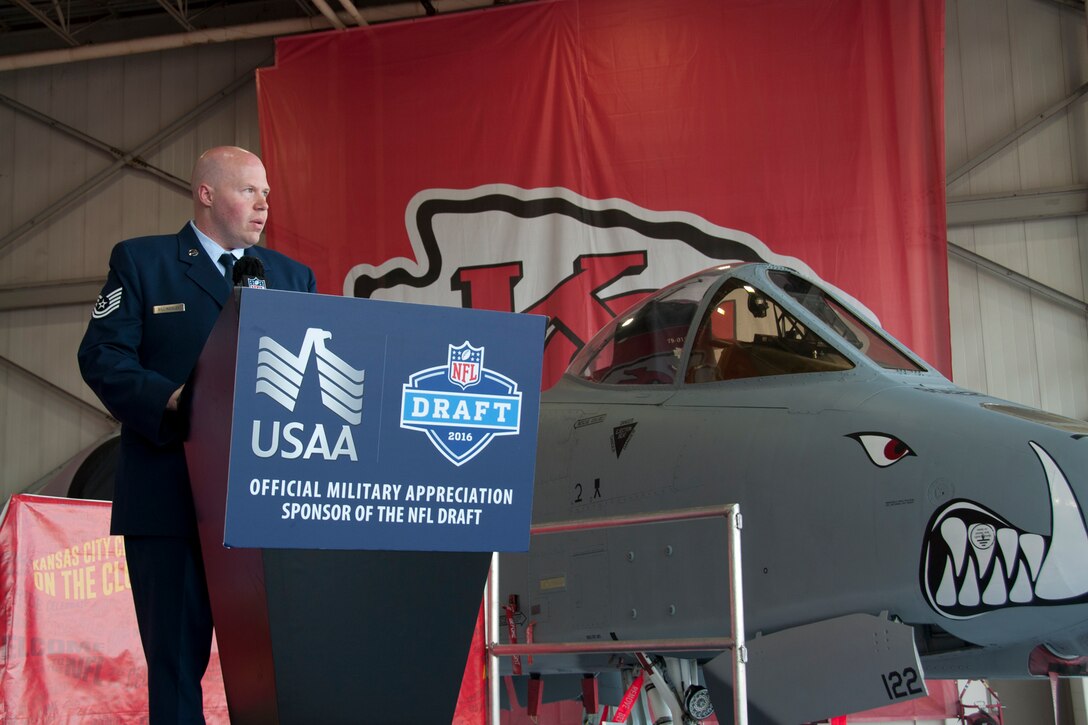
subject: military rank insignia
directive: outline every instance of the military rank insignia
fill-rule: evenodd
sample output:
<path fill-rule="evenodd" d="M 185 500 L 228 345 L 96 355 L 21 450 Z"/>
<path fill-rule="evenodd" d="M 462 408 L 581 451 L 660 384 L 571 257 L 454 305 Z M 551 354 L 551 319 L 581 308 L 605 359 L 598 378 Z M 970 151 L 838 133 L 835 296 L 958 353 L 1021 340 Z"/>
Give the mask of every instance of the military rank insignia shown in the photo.
<path fill-rule="evenodd" d="M 107 316 L 119 308 L 122 296 L 122 288 L 119 287 L 111 292 L 99 295 L 92 310 L 92 319 L 100 319 Z"/>

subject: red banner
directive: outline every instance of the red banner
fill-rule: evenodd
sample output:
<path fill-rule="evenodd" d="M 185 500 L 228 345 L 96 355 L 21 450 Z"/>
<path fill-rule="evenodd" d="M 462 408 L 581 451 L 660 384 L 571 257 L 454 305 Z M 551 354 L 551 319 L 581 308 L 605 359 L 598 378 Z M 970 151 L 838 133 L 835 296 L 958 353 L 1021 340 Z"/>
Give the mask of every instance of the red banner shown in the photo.
<path fill-rule="evenodd" d="M 277 64 L 257 75 L 263 152 L 273 187 L 268 243 L 314 266 L 322 292 L 541 313 L 551 317 L 545 384 L 553 382 L 571 355 L 596 329 L 638 296 L 722 259 L 764 259 L 786 263 L 817 275 L 870 306 L 887 329 L 945 372 L 950 373 L 944 212 L 943 127 L 943 1 L 937 0 L 544 0 L 510 6 L 277 41 Z"/>
<path fill-rule="evenodd" d="M 122 538 L 109 535 L 110 503 L 23 495 L 12 497 L 0 524 L 0 722 L 65 723 L 146 723 L 148 717 L 146 667 L 136 624 Z M 229 723 L 217 651 L 213 647 L 212 660 L 204 680 L 205 708 L 208 723 Z"/>
<path fill-rule="evenodd" d="M 550 386 L 590 335 L 627 305 L 663 285 L 724 260 L 766 259 L 820 278 L 868 305 L 888 330 L 945 373 L 950 374 L 944 186 L 943 0 L 543 0 L 484 10 L 278 40 L 276 67 L 257 72 L 262 151 L 273 187 L 268 243 L 314 267 L 321 292 L 544 314 L 550 318 L 543 385 Z M 477 689 L 482 661 L 474 657 L 464 682 Z"/>

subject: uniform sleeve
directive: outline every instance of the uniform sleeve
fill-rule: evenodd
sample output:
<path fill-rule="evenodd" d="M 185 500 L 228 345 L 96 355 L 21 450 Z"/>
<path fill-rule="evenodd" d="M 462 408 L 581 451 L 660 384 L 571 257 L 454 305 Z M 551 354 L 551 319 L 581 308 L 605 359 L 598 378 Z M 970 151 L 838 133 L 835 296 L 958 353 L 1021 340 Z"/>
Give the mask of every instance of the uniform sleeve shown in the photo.
<path fill-rule="evenodd" d="M 128 248 L 122 243 L 115 246 L 110 258 L 110 268 L 106 283 L 92 311 L 91 319 L 78 351 L 78 361 L 83 378 L 111 413 L 124 424 L 152 442 L 159 445 L 179 439 L 184 432 L 179 415 L 165 409 L 170 396 L 184 381 L 173 381 L 154 371 L 146 369 L 141 362 L 141 349 L 143 330 L 144 286 Z"/>

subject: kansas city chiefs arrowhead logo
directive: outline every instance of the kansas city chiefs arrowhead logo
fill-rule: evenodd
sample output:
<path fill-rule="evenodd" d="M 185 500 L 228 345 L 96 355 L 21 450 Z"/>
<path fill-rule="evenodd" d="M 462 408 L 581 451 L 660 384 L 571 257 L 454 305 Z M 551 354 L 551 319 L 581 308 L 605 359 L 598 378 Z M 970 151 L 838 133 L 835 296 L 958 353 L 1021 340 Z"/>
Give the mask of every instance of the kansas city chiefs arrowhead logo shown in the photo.
<path fill-rule="evenodd" d="M 549 319 L 546 359 L 568 361 L 604 324 L 632 304 L 665 285 L 704 268 L 729 261 L 767 261 L 787 265 L 814 279 L 819 279 L 801 260 L 773 253 L 762 241 L 747 233 L 715 225 L 696 215 L 684 211 L 660 212 L 648 210 L 621 199 L 592 200 L 561 187 L 529 189 L 495 183 L 467 190 L 431 189 L 417 193 L 406 209 L 407 228 L 415 259 L 395 258 L 378 265 L 359 265 L 351 269 L 344 282 L 344 295 L 390 300 L 546 315 Z"/>

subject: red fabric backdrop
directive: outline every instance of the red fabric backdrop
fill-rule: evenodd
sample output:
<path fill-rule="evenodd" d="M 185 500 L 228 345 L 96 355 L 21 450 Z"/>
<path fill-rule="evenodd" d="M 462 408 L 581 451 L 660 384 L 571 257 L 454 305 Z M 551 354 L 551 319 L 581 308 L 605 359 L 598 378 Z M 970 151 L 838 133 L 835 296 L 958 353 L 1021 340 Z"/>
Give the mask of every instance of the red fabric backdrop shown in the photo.
<path fill-rule="evenodd" d="M 543 383 L 548 387 L 592 333 L 637 297 L 721 259 L 760 258 L 788 263 L 822 278 L 870 306 L 887 329 L 948 375 L 950 371 L 943 169 L 943 0 L 541 0 L 480 11 L 278 40 L 276 66 L 258 72 L 258 97 L 263 153 L 273 189 L 267 242 L 315 267 L 321 292 L 546 314 L 551 318 Z M 465 682 L 483 684 L 470 666 Z"/>
<path fill-rule="evenodd" d="M 147 670 L 136 625 L 122 537 L 109 535 L 110 503 L 23 495 L 13 496 L 0 519 L 0 723 L 147 723 Z M 218 653 L 215 647 L 204 683 L 206 721 L 211 725 L 226 725 L 228 718 Z"/>
<path fill-rule="evenodd" d="M 618 310 L 602 296 L 625 301 L 731 254 L 725 249 L 694 258 L 675 253 L 615 261 L 600 269 L 604 255 L 636 251 L 638 239 L 621 243 L 600 225 L 530 224 L 534 211 L 514 210 L 521 223 L 506 226 L 493 214 L 468 225 L 434 221 L 439 252 L 424 261 L 427 222 L 419 214 L 421 200 L 457 201 L 496 187 L 525 201 L 564 197 L 584 209 L 605 206 L 657 221 L 678 220 L 721 237 L 753 235 L 767 245 L 757 256 L 795 261 L 869 305 L 888 330 L 946 373 L 950 373 L 943 171 L 943 1 L 929 0 L 543 0 L 487 10 L 279 40 L 275 67 L 258 72 L 258 97 L 263 151 L 273 187 L 268 243 L 314 266 L 322 293 L 357 293 L 357 277 L 380 279 L 375 297 L 543 312 L 553 317 L 545 384 L 551 383 L 579 344 Z M 486 281 L 468 276 L 485 267 Z M 626 276 L 626 287 L 606 287 Z"/>

